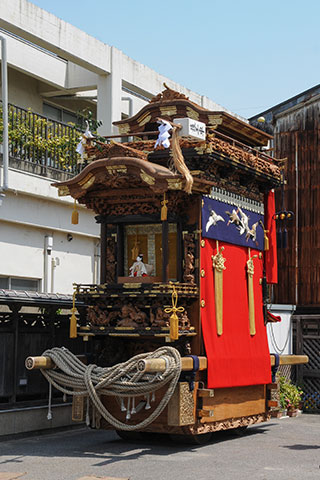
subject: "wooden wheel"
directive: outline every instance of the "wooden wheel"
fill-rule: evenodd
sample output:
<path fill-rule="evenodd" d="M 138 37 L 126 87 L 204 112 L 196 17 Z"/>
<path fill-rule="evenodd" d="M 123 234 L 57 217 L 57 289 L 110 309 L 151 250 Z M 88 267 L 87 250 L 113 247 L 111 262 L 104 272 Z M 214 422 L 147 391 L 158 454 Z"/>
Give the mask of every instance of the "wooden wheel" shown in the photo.
<path fill-rule="evenodd" d="M 120 430 L 116 430 L 117 435 L 123 440 L 128 441 L 141 441 L 142 437 L 140 432 L 134 431 L 128 431 Z"/>
<path fill-rule="evenodd" d="M 209 433 L 189 435 L 177 434 L 171 434 L 170 437 L 175 443 L 182 443 L 194 445 L 203 445 L 209 442 L 212 436 L 212 432 L 207 432 Z"/>
<path fill-rule="evenodd" d="M 239 427 L 232 429 L 229 430 L 229 433 L 232 435 L 242 436 L 246 434 L 246 429 L 247 431 L 248 426 L 240 426 L 242 427 Z"/>

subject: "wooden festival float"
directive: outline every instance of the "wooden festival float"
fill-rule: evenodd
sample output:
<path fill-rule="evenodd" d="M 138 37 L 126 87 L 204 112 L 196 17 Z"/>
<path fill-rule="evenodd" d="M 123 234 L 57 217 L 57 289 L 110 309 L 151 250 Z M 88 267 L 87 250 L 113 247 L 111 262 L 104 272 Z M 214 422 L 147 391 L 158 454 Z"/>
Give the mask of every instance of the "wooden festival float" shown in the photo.
<path fill-rule="evenodd" d="M 117 430 L 120 436 L 126 437 L 143 432 L 160 432 L 197 442 L 205 440 L 216 430 L 244 427 L 270 419 L 270 408 L 277 405 L 271 395 L 276 386 L 274 375 L 278 364 L 305 363 L 308 357 L 269 355 L 265 323 L 276 320 L 266 309 L 267 282 L 276 282 L 276 248 L 272 189 L 281 184 L 280 163 L 262 151 L 272 137 L 223 111 L 209 111 L 193 103 L 185 96 L 167 88 L 138 113 L 129 119 L 117 122 L 121 144 L 108 137 L 104 143 L 88 134 L 82 140 L 84 169 L 72 179 L 55 185 L 61 195 L 69 195 L 96 213 L 96 220 L 101 226 L 101 282 L 97 285 L 75 285 L 75 298 L 88 306 L 85 321 L 78 318 L 74 307 L 70 328 L 71 336 L 81 336 L 95 345 L 97 365 L 86 365 L 68 351 L 56 348 L 45 352 L 42 357 L 28 357 L 27 368 L 39 368 L 53 386 L 74 396 L 73 417 L 97 428 Z"/>

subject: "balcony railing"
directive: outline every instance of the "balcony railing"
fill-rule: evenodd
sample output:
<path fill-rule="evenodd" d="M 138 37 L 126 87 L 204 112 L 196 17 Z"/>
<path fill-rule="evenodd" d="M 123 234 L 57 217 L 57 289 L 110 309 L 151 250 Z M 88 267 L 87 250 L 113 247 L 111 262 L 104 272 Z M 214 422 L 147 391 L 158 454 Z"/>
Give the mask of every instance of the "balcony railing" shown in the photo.
<path fill-rule="evenodd" d="M 34 173 L 53 178 L 61 178 L 61 174 L 66 177 L 72 176 L 79 172 L 81 168 L 77 162 L 79 160 L 79 156 L 76 151 L 76 147 L 79 141 L 81 131 L 71 124 L 67 125 L 57 121 L 49 119 L 34 112 L 9 104 L 9 146 L 10 166 L 18 169 L 30 171 Z M 2 142 L 3 123 L 2 120 L 2 108 L 0 102 L 0 142 Z"/>

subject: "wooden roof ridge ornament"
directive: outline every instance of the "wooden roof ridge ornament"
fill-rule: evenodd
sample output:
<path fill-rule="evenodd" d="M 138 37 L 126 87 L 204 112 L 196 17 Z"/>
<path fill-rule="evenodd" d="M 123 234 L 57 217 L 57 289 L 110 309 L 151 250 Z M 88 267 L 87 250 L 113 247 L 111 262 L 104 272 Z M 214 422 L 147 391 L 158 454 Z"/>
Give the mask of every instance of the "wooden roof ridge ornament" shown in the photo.
<path fill-rule="evenodd" d="M 155 96 L 151 98 L 150 103 L 158 103 L 158 102 L 175 100 L 179 99 L 188 100 L 190 98 L 183 94 L 168 87 L 166 83 L 163 83 L 165 90 L 164 90 Z"/>
<path fill-rule="evenodd" d="M 250 335 L 253 335 L 252 336 L 256 334 L 255 321 L 255 314 L 254 291 L 253 284 L 254 266 L 253 259 L 258 257 L 257 255 L 253 255 L 251 258 L 251 250 L 252 249 L 248 248 L 248 254 L 249 258 L 247 261 L 247 265 L 248 287 L 248 297 L 249 317 L 249 321 Z"/>
<path fill-rule="evenodd" d="M 214 270 L 214 279 L 215 301 L 216 324 L 217 332 L 218 336 L 221 336 L 223 332 L 223 271 L 227 269 L 224 265 L 226 258 L 224 258 L 222 253 L 224 249 L 222 246 L 219 252 L 219 243 L 217 239 L 216 244 L 217 253 L 212 257 L 212 263 Z"/>

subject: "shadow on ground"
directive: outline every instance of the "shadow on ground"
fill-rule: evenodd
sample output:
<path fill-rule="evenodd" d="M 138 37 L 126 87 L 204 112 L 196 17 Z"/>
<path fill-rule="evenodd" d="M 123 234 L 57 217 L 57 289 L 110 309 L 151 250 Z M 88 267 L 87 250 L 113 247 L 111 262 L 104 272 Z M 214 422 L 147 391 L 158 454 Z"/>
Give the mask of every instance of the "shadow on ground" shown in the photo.
<path fill-rule="evenodd" d="M 136 460 L 148 455 L 163 456 L 173 455 L 178 452 L 184 451 L 189 453 L 216 443 L 227 442 L 233 442 L 239 439 L 239 434 L 232 430 L 213 433 L 211 440 L 205 445 L 191 445 L 176 443 L 170 439 L 169 435 L 163 434 L 145 434 L 141 440 L 127 441 L 120 439 L 114 431 L 104 431 L 81 428 L 74 431 L 70 430 L 41 435 L 37 435 L 1 442 L 0 446 L 1 452 L 0 465 L 11 464 L 19 465 L 28 457 L 63 457 L 87 459 L 98 463 L 91 463 L 92 466 L 104 466 L 125 460 Z M 245 433 L 241 432 L 241 436 L 253 436 L 266 433 L 273 424 L 266 426 L 254 426 L 247 429 Z M 77 439 L 75 448 L 73 439 Z M 2 457 L 11 457 L 6 460 Z"/>

